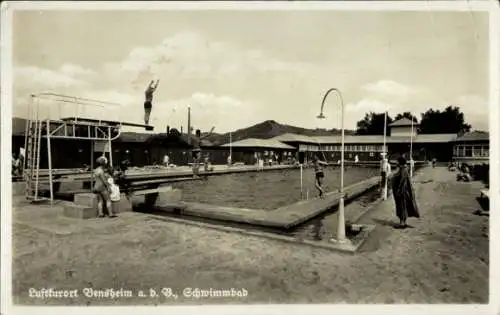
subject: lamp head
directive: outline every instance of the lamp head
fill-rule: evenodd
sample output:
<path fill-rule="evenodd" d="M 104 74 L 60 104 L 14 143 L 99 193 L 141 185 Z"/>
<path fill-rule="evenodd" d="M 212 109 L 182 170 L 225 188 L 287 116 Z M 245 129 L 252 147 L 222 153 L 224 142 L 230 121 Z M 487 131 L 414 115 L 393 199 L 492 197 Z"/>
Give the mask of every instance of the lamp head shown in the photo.
<path fill-rule="evenodd" d="M 316 117 L 319 119 L 325 119 L 326 118 L 322 112 Z"/>

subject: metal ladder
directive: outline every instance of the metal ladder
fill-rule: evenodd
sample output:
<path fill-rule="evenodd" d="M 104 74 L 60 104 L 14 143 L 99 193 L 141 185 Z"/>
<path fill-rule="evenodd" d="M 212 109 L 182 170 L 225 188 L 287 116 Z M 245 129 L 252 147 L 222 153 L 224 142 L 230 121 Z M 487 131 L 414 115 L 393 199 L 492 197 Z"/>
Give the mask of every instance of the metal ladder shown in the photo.
<path fill-rule="evenodd" d="M 40 157 L 42 133 L 43 121 L 37 120 L 29 119 L 26 126 L 25 141 L 25 165 L 23 173 L 26 185 L 25 190 L 25 197 L 32 202 L 36 202 L 48 200 L 48 198 L 40 197 L 39 180 Z"/>

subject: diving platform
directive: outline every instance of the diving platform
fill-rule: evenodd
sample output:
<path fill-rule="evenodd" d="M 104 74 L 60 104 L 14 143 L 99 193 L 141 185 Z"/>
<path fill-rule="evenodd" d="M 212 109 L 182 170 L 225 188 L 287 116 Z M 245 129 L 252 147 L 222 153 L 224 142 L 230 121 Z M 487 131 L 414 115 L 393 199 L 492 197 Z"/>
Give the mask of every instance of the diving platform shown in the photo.
<path fill-rule="evenodd" d="M 105 120 L 95 119 L 76 117 L 64 117 L 66 118 L 61 118 L 61 120 L 68 123 L 81 124 L 96 124 L 100 126 L 109 126 L 116 127 L 125 126 L 132 127 L 143 128 L 147 130 L 153 130 L 154 128 L 153 126 L 149 125 L 133 123 L 117 121 Z"/>
<path fill-rule="evenodd" d="M 98 107 L 101 112 L 96 117 L 102 117 L 104 112 L 111 116 L 110 107 L 112 106 L 120 112 L 121 108 L 120 104 L 95 100 L 49 92 L 44 92 L 37 94 L 31 94 L 31 101 L 28 106 L 29 110 L 29 116 L 26 124 L 25 135 L 25 166 L 26 196 L 29 200 L 36 201 L 42 200 L 38 194 L 39 190 L 39 185 L 44 184 L 47 179 L 40 176 L 40 158 L 42 142 L 46 142 L 48 166 L 48 180 L 50 191 L 50 201 L 54 198 L 53 184 L 58 182 L 65 183 L 66 179 L 55 178 L 52 167 L 51 139 L 89 140 L 92 147 L 90 161 L 91 169 L 94 161 L 93 152 L 109 152 L 109 164 L 113 166 L 112 157 L 112 141 L 120 137 L 123 126 L 142 128 L 146 130 L 154 130 L 153 126 L 142 124 L 124 122 L 119 120 L 107 120 L 82 117 L 88 115 L 87 107 Z M 71 107 L 71 113 L 61 115 L 63 102 Z M 103 145 L 101 150 L 94 151 L 94 144 Z M 58 114 L 54 115 L 54 108 Z"/>

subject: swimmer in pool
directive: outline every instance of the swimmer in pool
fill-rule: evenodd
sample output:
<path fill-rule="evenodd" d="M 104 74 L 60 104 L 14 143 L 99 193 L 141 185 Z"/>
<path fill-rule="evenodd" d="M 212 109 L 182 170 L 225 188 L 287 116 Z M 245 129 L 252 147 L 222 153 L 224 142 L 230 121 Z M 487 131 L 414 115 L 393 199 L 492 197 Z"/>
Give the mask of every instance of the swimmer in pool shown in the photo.
<path fill-rule="evenodd" d="M 324 198 L 324 190 L 322 186 L 324 176 L 323 167 L 324 166 L 328 165 L 329 164 L 325 162 L 318 159 L 317 154 L 313 156 L 312 164 L 314 169 L 315 175 L 315 186 L 319 192 L 319 196 L 320 198 Z"/>

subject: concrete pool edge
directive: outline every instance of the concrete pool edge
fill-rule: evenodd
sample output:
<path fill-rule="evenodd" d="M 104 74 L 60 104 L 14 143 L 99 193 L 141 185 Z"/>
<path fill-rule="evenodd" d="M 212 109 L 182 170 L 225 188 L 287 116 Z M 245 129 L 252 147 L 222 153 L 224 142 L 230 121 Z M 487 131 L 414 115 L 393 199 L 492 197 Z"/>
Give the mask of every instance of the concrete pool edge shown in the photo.
<path fill-rule="evenodd" d="M 181 224 L 202 228 L 207 228 L 227 233 L 237 233 L 243 235 L 266 238 L 267 239 L 293 244 L 298 244 L 326 250 L 351 254 L 355 254 L 366 241 L 371 233 L 375 230 L 376 226 L 372 224 L 362 224 L 362 229 L 358 234 L 345 243 L 341 243 L 326 241 L 316 241 L 268 232 L 256 230 L 250 230 L 242 228 L 225 226 L 217 224 L 195 221 L 184 218 L 175 218 L 173 217 L 149 214 L 148 217 L 155 220 Z"/>
<path fill-rule="evenodd" d="M 309 200 L 302 200 L 293 204 L 272 210 L 252 209 L 244 209 L 232 207 L 212 205 L 200 203 L 184 202 L 171 203 L 160 205 L 155 208 L 161 211 L 200 218 L 218 221 L 236 223 L 240 223 L 269 228 L 290 229 L 299 225 L 338 206 L 341 194 L 336 191 L 328 193 L 325 199 L 316 198 Z M 379 185 L 381 178 L 380 176 L 374 176 L 349 186 L 345 188 L 345 202 L 350 201 L 356 198 Z"/>

